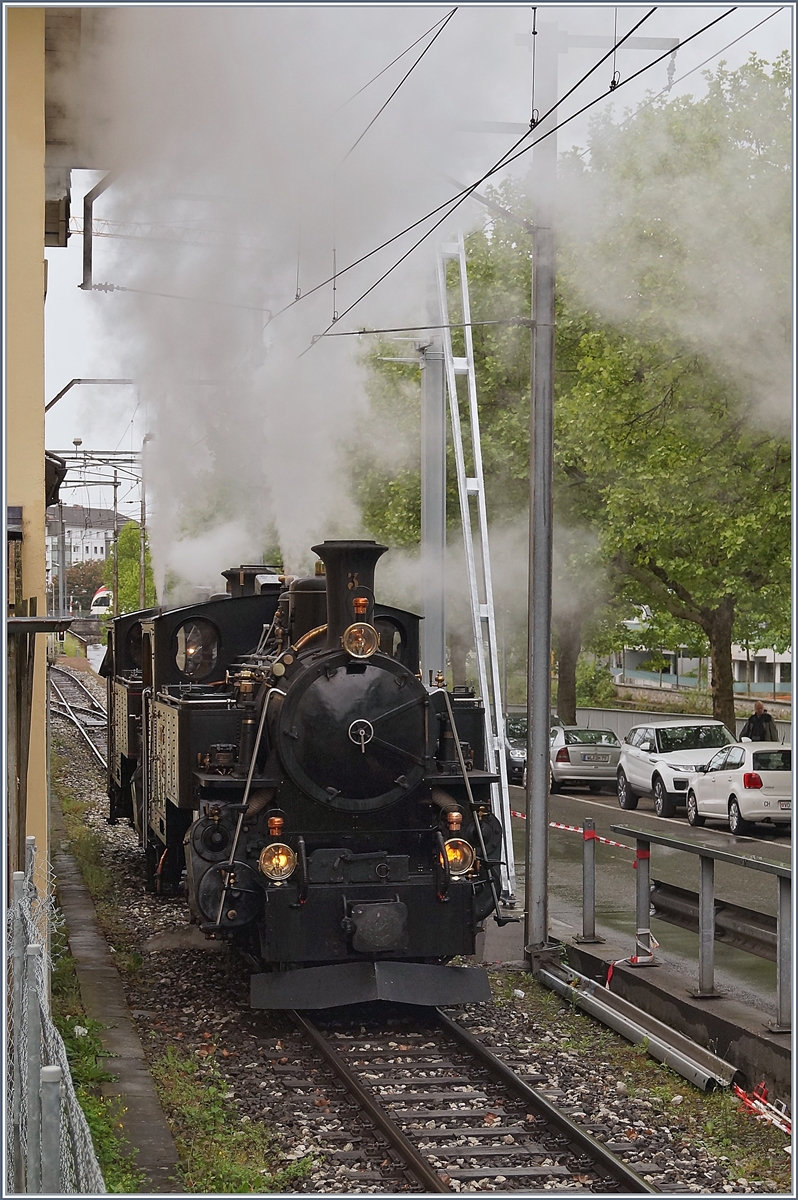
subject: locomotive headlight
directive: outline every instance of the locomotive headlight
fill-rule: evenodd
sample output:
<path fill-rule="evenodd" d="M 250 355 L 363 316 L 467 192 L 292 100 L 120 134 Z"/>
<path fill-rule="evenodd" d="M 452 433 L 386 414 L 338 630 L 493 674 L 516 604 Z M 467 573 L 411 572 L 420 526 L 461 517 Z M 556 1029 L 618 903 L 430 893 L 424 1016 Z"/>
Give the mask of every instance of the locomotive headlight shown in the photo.
<path fill-rule="evenodd" d="M 349 626 L 342 636 L 342 647 L 351 656 L 358 659 L 370 658 L 379 648 L 379 635 L 374 627 L 364 622 L 358 622 Z"/>
<path fill-rule="evenodd" d="M 268 878 L 274 881 L 282 881 L 288 879 L 295 869 L 297 860 L 295 853 L 291 847 L 282 843 L 272 843 L 262 850 L 259 859 L 259 869 Z"/>
<path fill-rule="evenodd" d="M 475 861 L 475 851 L 464 839 L 455 838 L 445 841 L 445 849 L 451 875 L 455 877 L 466 874 L 472 867 Z"/>

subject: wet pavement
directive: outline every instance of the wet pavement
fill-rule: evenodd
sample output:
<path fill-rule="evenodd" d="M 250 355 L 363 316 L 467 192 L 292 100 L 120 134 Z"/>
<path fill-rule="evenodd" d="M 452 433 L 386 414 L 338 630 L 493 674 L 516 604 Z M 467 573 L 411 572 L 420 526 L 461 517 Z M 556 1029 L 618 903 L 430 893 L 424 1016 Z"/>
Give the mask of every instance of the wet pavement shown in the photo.
<path fill-rule="evenodd" d="M 636 812 L 622 812 L 612 792 L 593 793 L 575 789 L 550 798 L 549 822 L 562 826 L 581 826 L 585 816 L 594 819 L 597 835 L 622 844 L 615 847 L 599 842 L 596 847 L 596 924 L 598 933 L 633 953 L 635 922 L 634 844 L 631 838 L 611 832 L 611 825 L 624 825 L 745 856 L 759 858 L 782 865 L 791 866 L 792 846 L 791 831 L 777 832 L 760 825 L 752 837 L 734 837 L 720 823 L 693 831 L 682 814 L 672 819 L 656 818 L 649 800 L 642 799 Z M 549 910 L 551 935 L 567 942 L 582 930 L 582 834 L 567 828 L 549 827 Z M 731 995 L 768 1013 L 775 1013 L 776 964 L 718 942 L 715 944 L 716 984 Z M 715 868 L 716 897 L 770 915 L 776 915 L 777 883 L 773 876 L 718 861 Z M 690 977 L 697 977 L 698 935 L 653 918 L 651 929 L 660 946 L 657 955 L 662 961 Z M 697 892 L 699 861 L 696 855 L 651 844 L 651 878 Z M 485 955 L 486 961 L 521 961 L 523 957 L 523 922 L 500 929 L 491 920 L 487 924 Z M 526 821 L 513 818 L 513 840 L 516 862 L 518 913 L 523 910 Z M 526 800 L 521 788 L 510 787 L 512 809 L 522 811 Z"/>

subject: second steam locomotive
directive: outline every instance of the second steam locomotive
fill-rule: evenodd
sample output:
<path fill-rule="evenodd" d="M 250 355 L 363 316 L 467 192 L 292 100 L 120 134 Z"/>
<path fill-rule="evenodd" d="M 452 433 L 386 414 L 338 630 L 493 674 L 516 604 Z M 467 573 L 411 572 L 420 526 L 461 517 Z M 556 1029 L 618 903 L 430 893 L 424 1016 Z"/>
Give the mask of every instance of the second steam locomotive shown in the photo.
<path fill-rule="evenodd" d="M 113 620 L 103 672 L 108 679 L 110 816 L 131 818 L 146 854 L 148 887 L 172 892 L 184 881 L 192 918 L 207 936 L 235 942 L 254 967 L 250 998 L 255 1008 L 323 1007 L 376 998 L 433 1004 L 488 999 L 487 977 L 481 969 L 449 966 L 455 956 L 471 955 L 483 920 L 498 909 L 502 829 L 489 804 L 493 776 L 484 770 L 484 711 L 467 689 L 444 690 L 442 677 L 426 686 L 419 671 L 419 617 L 374 601 L 374 568 L 385 547 L 369 541 L 327 541 L 313 548 L 319 559 L 316 575 L 292 580 L 263 565 L 227 570 L 228 591 L 198 605 L 126 615 Z"/>

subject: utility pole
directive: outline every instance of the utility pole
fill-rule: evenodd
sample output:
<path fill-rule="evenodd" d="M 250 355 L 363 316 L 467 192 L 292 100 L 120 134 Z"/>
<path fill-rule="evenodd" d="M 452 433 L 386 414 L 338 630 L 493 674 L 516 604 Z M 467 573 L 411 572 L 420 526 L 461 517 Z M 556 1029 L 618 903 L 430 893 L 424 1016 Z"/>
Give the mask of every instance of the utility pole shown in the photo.
<path fill-rule="evenodd" d="M 548 947 L 548 877 L 551 681 L 550 677 L 551 637 L 553 437 L 553 414 L 556 250 L 554 222 L 557 166 L 557 136 L 552 132 L 534 149 L 532 166 L 534 238 L 532 301 L 532 383 L 530 417 L 530 491 L 527 719 L 528 727 L 524 954 L 532 970 L 536 970 Z M 541 23 L 538 33 L 541 53 L 537 55 L 536 104 L 544 114 L 557 103 L 559 34 L 558 23 Z M 557 126 L 556 108 L 535 130 L 536 138 Z"/>
<path fill-rule="evenodd" d="M 59 501 L 59 548 L 58 557 L 59 561 L 58 602 L 58 617 L 65 617 L 66 591 L 66 582 L 65 575 L 66 571 L 65 554 L 65 535 L 63 509 L 63 502 Z"/>
<path fill-rule="evenodd" d="M 119 582 L 118 557 L 118 473 L 115 468 L 113 487 L 113 525 L 112 542 L 113 564 L 113 579 L 112 583 L 113 597 L 113 617 L 118 616 L 118 598 Z"/>
<path fill-rule="evenodd" d="M 140 571 L 139 582 L 139 609 L 143 611 L 146 607 L 146 503 L 145 478 L 145 450 L 147 442 L 151 440 L 151 435 L 147 434 L 143 439 L 141 461 L 141 502 L 140 525 L 140 544 L 139 567 Z"/>
<path fill-rule="evenodd" d="M 554 223 L 557 168 L 557 136 L 552 131 L 533 151 L 534 212 L 532 389 L 530 421 L 530 480 L 528 664 L 527 716 L 528 722 L 525 906 L 525 956 L 532 972 L 549 957 L 548 875 L 551 681 L 551 620 L 553 504 L 553 431 L 556 247 Z M 532 48 L 539 36 L 541 53 L 536 56 L 536 108 L 545 115 L 558 101 L 558 55 L 572 47 L 613 47 L 613 39 L 561 33 L 557 23 L 541 23 L 537 33 L 515 40 Z M 675 53 L 667 73 L 671 79 L 678 39 L 628 38 L 621 49 L 671 50 Z M 535 127 L 535 139 L 557 127 L 557 109 Z"/>
<path fill-rule="evenodd" d="M 430 343 L 420 346 L 422 386 L 421 425 L 421 554 L 423 607 L 422 646 L 422 671 L 424 683 L 431 683 L 438 671 L 446 674 L 445 617 L 446 497 L 446 422 L 444 360 L 440 339 L 431 339 Z"/>

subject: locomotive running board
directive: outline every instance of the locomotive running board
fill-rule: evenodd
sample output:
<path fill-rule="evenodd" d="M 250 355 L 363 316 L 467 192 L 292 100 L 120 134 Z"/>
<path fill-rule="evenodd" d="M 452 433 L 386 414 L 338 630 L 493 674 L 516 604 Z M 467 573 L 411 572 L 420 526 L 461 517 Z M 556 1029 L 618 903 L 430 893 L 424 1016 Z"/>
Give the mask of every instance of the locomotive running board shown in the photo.
<path fill-rule="evenodd" d="M 479 967 L 459 967 L 400 962 L 379 961 L 339 964 L 257 974 L 251 977 L 250 1003 L 253 1009 L 322 1009 L 377 1000 L 385 1000 L 416 1005 L 443 1006 L 485 1002 L 492 998 L 487 972 Z"/>

